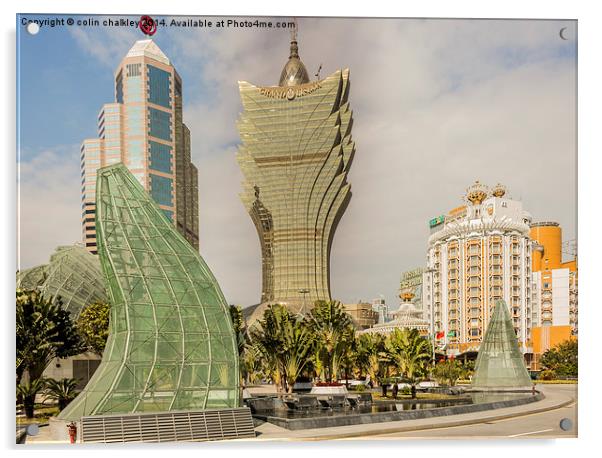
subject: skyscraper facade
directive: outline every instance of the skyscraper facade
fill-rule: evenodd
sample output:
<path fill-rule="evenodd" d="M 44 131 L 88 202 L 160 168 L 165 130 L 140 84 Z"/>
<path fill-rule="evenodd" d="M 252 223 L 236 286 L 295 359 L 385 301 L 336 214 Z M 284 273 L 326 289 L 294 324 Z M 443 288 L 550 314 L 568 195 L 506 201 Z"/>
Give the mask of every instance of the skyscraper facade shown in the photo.
<path fill-rule="evenodd" d="M 278 86 L 262 87 L 241 81 L 239 85 L 243 108 L 238 124 L 241 140 L 237 158 L 244 177 L 241 198 L 257 229 L 262 251 L 262 283 L 261 304 L 282 303 L 295 312 L 307 312 L 315 300 L 330 300 L 330 251 L 335 230 L 351 196 L 347 175 L 355 150 L 351 136 L 352 114 L 349 104 L 349 69 L 340 70 L 323 79 L 310 81 L 306 68 L 299 58 L 297 40 L 292 38 L 289 59 L 282 72 Z M 251 317 L 260 315 L 262 306 Z"/>
<path fill-rule="evenodd" d="M 198 250 L 199 245 L 198 230 L 198 176 L 196 167 L 191 163 L 190 142 L 190 131 L 183 122 L 182 107 L 182 81 L 169 59 L 151 39 L 136 41 L 115 71 L 115 102 L 103 105 L 98 116 L 98 138 L 84 140 L 81 147 L 82 201 L 83 240 L 88 251 L 97 254 L 95 218 L 95 197 L 96 175 L 98 168 L 121 162 L 128 168 L 174 224 L 179 232 Z"/>
<path fill-rule="evenodd" d="M 465 197 L 466 203 L 430 221 L 431 233 L 428 244 L 427 267 L 428 277 L 425 298 L 432 312 L 431 317 L 434 333 L 445 336 L 440 343 L 444 343 L 448 354 L 457 354 L 478 350 L 492 315 L 496 302 L 503 299 L 509 308 L 510 317 L 522 351 L 527 353 L 532 325 L 531 259 L 532 242 L 529 236 L 531 215 L 523 209 L 522 203 L 507 197 L 505 186 L 497 185 L 491 189 L 477 182 L 468 188 Z"/>

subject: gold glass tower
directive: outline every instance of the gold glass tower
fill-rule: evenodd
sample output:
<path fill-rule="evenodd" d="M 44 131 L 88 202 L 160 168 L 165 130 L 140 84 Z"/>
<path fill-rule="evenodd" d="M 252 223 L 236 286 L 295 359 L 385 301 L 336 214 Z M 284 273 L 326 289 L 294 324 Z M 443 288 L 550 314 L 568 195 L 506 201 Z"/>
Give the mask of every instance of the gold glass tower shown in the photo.
<path fill-rule="evenodd" d="M 329 273 L 330 251 L 335 230 L 351 196 L 350 187 L 346 179 L 355 149 L 351 136 L 352 112 L 349 106 L 349 69 L 339 70 L 322 80 L 310 81 L 305 67 L 299 57 L 296 36 L 292 37 L 289 59 L 282 72 L 278 86 L 260 87 L 241 80 L 239 85 L 243 108 L 238 124 L 241 140 L 237 159 L 245 179 L 241 198 L 255 225 L 259 236 L 262 254 L 262 287 L 261 304 L 283 303 L 296 312 L 307 312 L 315 300 L 330 300 L 330 278 Z M 251 320 L 261 315 L 264 307 L 259 306 L 253 314 Z"/>

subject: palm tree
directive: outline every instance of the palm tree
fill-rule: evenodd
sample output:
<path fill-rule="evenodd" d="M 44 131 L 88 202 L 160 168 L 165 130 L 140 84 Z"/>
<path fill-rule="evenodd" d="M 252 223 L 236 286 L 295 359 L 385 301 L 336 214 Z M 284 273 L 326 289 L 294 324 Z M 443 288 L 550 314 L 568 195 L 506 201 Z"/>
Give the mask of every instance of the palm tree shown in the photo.
<path fill-rule="evenodd" d="M 379 385 L 381 380 L 386 376 L 387 368 L 387 359 L 384 353 L 385 349 L 385 338 L 380 334 L 362 334 L 359 339 L 358 352 L 360 358 L 359 362 L 362 366 L 369 376 L 371 381 L 377 386 Z"/>
<path fill-rule="evenodd" d="M 310 328 L 306 324 L 305 322 L 296 320 L 297 321 L 289 321 L 284 328 L 284 347 L 282 353 L 283 372 L 285 377 L 287 392 L 292 393 L 294 385 L 296 381 L 310 361 L 311 355 L 315 340 Z"/>
<path fill-rule="evenodd" d="M 268 307 L 258 325 L 252 329 L 250 340 L 256 347 L 264 362 L 265 371 L 270 377 L 278 389 L 279 393 L 286 391 L 290 393 L 296 380 L 309 363 L 314 346 L 314 337 L 306 322 L 290 313 L 286 307 L 276 304 Z"/>
<path fill-rule="evenodd" d="M 316 336 L 318 347 L 319 345 L 320 358 L 323 362 L 326 378 L 328 382 L 338 379 L 339 372 L 339 368 L 346 351 L 354 337 L 354 332 L 353 323 L 350 315 L 345 312 L 340 302 L 334 301 L 316 301 L 314 308 L 312 309 L 308 318 L 311 327 Z"/>
<path fill-rule="evenodd" d="M 431 351 L 430 342 L 426 339 L 422 337 L 416 329 L 395 329 L 388 337 L 385 343 L 385 351 L 390 362 L 396 366 L 402 376 L 411 386 L 412 394 L 412 398 L 416 398 L 416 384 L 419 380 L 426 372 L 426 368 L 431 357 Z"/>
<path fill-rule="evenodd" d="M 39 379 L 49 363 L 56 357 L 63 358 L 80 353 L 83 349 L 81 339 L 70 317 L 70 313 L 62 309 L 59 301 L 53 304 L 53 297 L 45 298 L 36 291 L 25 291 L 17 288 L 16 295 L 16 334 L 17 366 L 17 384 L 19 384 L 26 370 L 30 381 Z"/>
<path fill-rule="evenodd" d="M 25 412 L 27 418 L 33 418 L 34 414 L 35 398 L 37 394 L 45 388 L 46 384 L 46 379 L 38 378 L 21 383 L 17 385 L 17 397 L 22 399 L 23 405 Z"/>
<path fill-rule="evenodd" d="M 51 398 L 57 400 L 59 409 L 61 412 L 78 394 L 76 390 L 77 386 L 77 380 L 72 378 L 63 378 L 59 380 L 51 379 L 46 379 L 46 385 L 43 392 Z"/>

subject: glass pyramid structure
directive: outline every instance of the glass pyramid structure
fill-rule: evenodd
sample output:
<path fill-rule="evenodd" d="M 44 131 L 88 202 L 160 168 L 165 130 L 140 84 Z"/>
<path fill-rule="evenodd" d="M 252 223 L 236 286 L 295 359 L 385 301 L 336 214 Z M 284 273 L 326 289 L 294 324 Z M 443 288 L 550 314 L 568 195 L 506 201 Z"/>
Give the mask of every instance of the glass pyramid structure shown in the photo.
<path fill-rule="evenodd" d="M 80 395 L 57 417 L 66 421 L 78 421 L 82 416 L 142 412 L 163 412 L 180 410 L 239 407 L 239 400 L 237 347 L 226 301 L 214 277 L 200 255 L 180 234 L 125 166 L 119 163 L 98 170 L 96 200 L 96 225 L 98 233 L 100 262 L 107 285 L 111 307 L 109 336 L 100 366 Z"/>
<path fill-rule="evenodd" d="M 502 300 L 497 300 L 493 314 L 488 326 L 476 360 L 474 375 L 472 379 L 472 387 L 476 389 L 522 389 L 531 387 L 532 383 L 524 362 L 523 356 L 520 351 L 517 338 L 506 303 Z"/>

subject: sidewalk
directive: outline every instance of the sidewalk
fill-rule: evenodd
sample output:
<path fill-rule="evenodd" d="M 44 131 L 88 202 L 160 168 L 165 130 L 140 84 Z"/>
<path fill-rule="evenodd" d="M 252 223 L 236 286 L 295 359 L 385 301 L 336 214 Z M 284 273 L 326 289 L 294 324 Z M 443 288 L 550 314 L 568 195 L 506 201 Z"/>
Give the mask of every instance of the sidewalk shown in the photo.
<path fill-rule="evenodd" d="M 390 433 L 412 431 L 468 425 L 548 411 L 570 404 L 576 400 L 577 384 L 574 390 L 567 390 L 563 392 L 547 388 L 544 384 L 537 387 L 546 396 L 543 400 L 520 406 L 473 413 L 422 419 L 346 426 L 292 431 L 266 422 L 256 428 L 257 437 L 253 439 L 240 439 L 235 441 L 312 441 L 353 438 Z M 41 427 L 37 436 L 27 438 L 26 444 L 67 444 L 67 442 L 51 441 L 49 427 Z"/>

